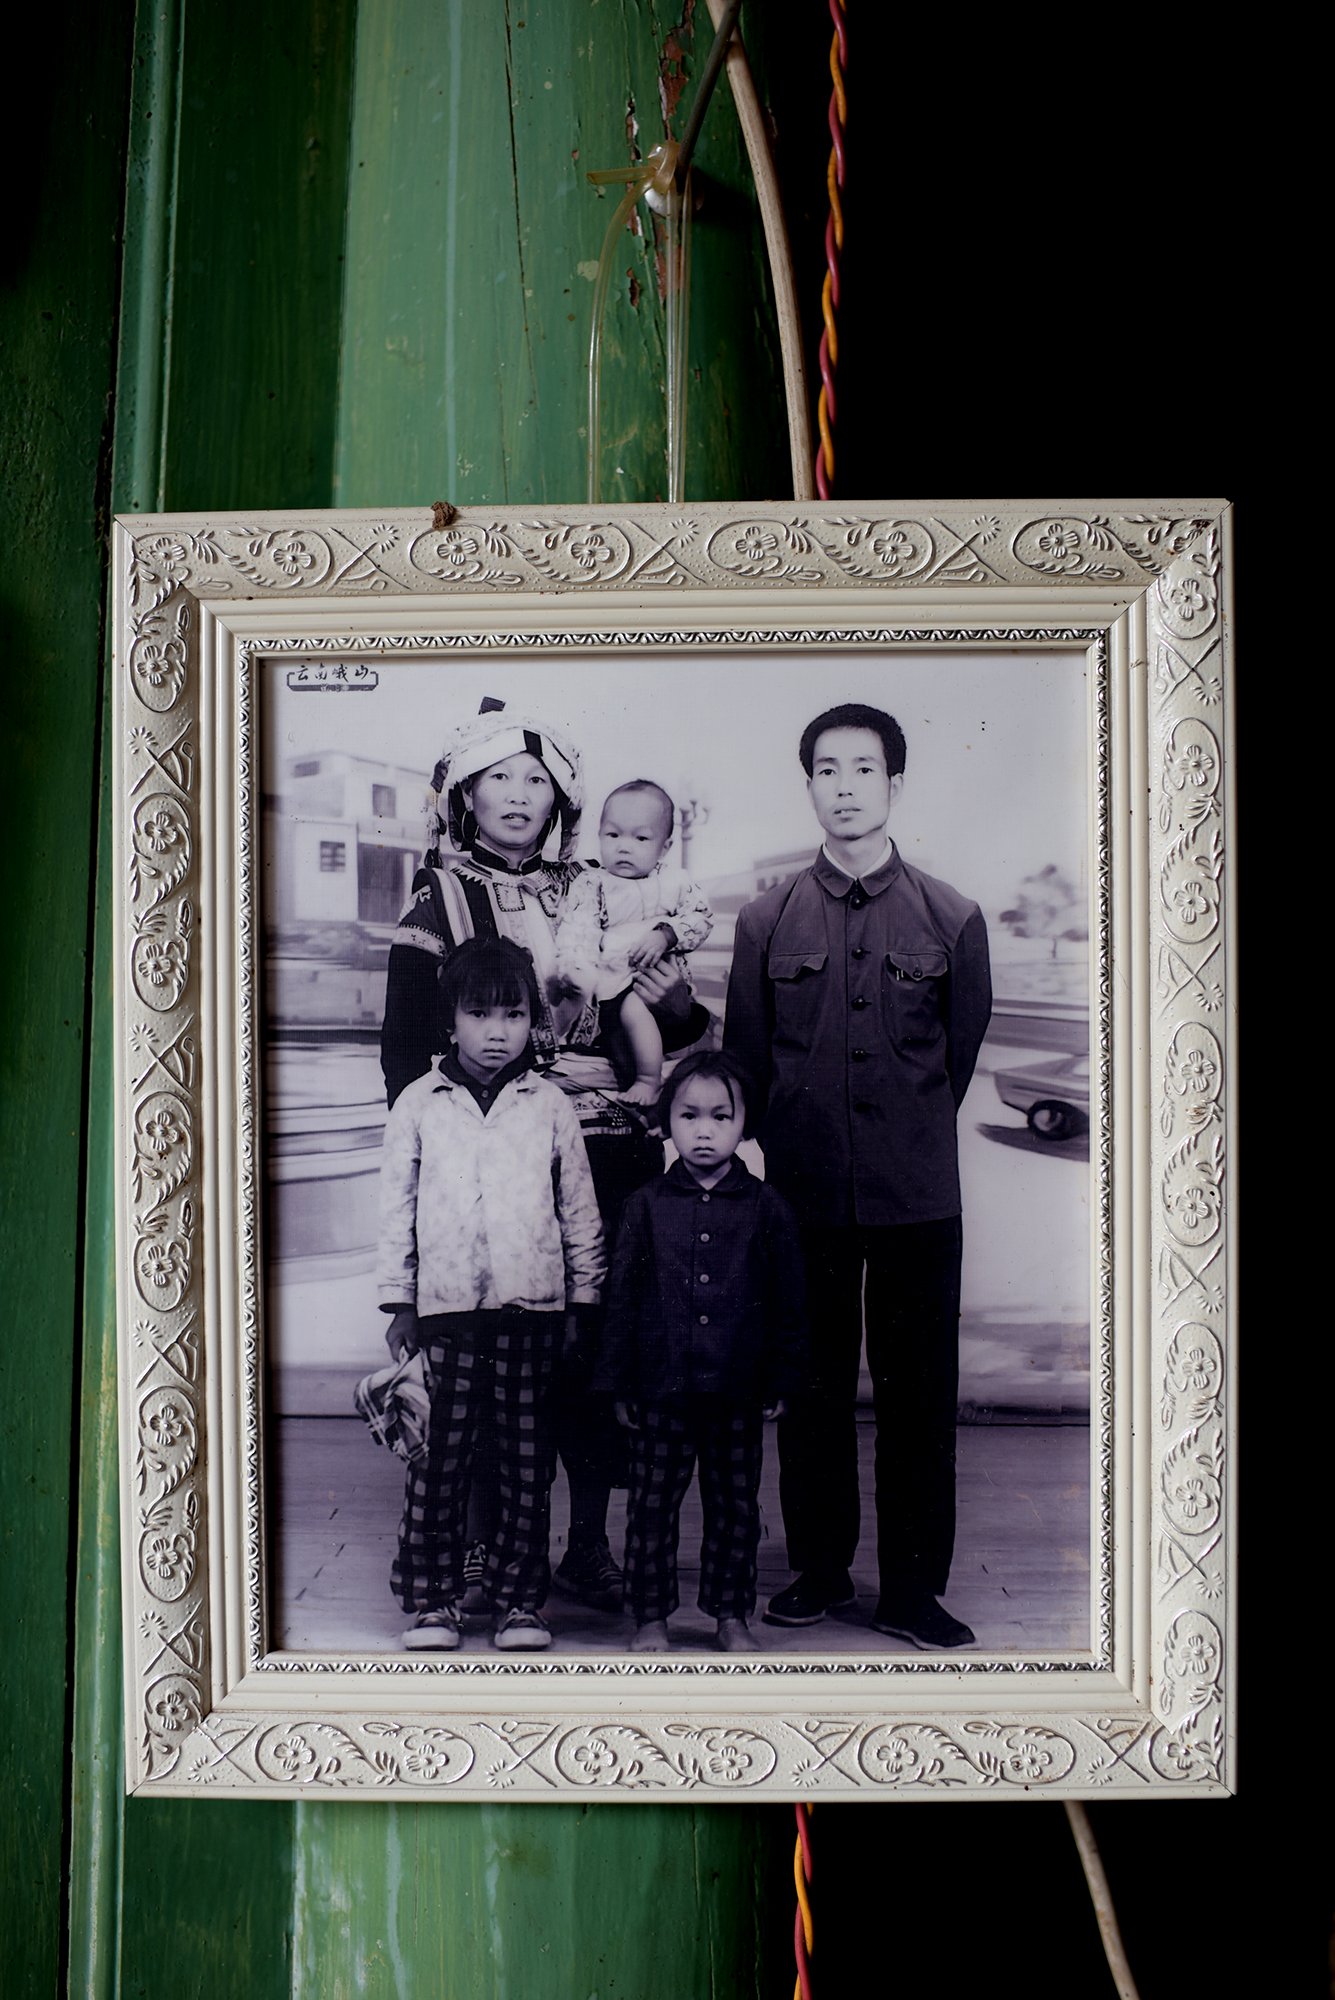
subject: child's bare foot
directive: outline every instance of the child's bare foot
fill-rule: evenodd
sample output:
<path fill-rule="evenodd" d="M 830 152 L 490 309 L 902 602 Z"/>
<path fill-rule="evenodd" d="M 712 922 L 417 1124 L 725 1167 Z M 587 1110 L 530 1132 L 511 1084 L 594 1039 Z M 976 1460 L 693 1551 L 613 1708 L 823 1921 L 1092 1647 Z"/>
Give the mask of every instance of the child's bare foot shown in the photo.
<path fill-rule="evenodd" d="M 661 1083 L 650 1079 L 637 1079 L 628 1089 L 620 1093 L 623 1102 L 649 1108 L 656 1106 L 661 1094 Z"/>
<path fill-rule="evenodd" d="M 760 1648 L 757 1641 L 750 1631 L 745 1618 L 720 1618 L 717 1622 L 717 1642 L 720 1649 L 726 1652 L 758 1652 Z"/>
<path fill-rule="evenodd" d="M 670 1645 L 666 1620 L 653 1620 L 639 1625 L 630 1643 L 630 1651 L 637 1653 L 654 1653 L 668 1650 Z"/>

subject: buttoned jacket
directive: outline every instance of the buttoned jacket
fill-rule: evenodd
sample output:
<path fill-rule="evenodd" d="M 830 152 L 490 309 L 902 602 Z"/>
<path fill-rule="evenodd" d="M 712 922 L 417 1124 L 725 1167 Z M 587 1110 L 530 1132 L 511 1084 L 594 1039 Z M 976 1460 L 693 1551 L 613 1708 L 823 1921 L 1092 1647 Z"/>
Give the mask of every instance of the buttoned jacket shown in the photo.
<path fill-rule="evenodd" d="M 812 867 L 743 908 L 738 914 L 723 1041 L 747 1066 L 760 1088 L 758 1130 L 768 1179 L 786 1196 L 803 1226 L 894 1225 L 943 1219 L 960 1213 L 956 1112 L 970 1081 L 992 1008 L 986 925 L 976 903 L 903 861 L 896 848 L 887 861 L 859 882 L 842 873 L 822 851 Z"/>
<path fill-rule="evenodd" d="M 692 1394 L 717 1394 L 764 1403 L 798 1392 L 805 1384 L 806 1339 L 805 1284 L 800 1242 L 793 1214 L 774 1188 L 754 1177 L 735 1156 L 723 1181 L 704 1191 L 678 1160 L 665 1174 L 630 1194 L 624 1206 L 612 1261 L 603 1342 L 591 1386 L 627 1400 L 659 1401 Z"/>
<path fill-rule="evenodd" d="M 383 1305 L 414 1304 L 420 1316 L 517 1307 L 538 1312 L 599 1303 L 606 1263 L 600 1218 L 579 1123 L 569 1101 L 555 1085 L 529 1070 L 504 1084 L 486 1116 L 472 1095 L 437 1066 L 402 1089 L 387 1119 L 381 1169 L 378 1286 Z"/>

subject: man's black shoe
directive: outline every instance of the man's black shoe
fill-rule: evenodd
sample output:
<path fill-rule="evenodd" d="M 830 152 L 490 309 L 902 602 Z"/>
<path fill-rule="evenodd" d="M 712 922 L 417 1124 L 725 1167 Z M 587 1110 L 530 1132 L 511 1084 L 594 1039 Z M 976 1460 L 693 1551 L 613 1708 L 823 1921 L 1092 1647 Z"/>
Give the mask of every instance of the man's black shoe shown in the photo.
<path fill-rule="evenodd" d="M 975 1636 L 971 1629 L 951 1616 L 933 1597 L 924 1597 L 906 1601 L 880 1600 L 871 1625 L 875 1631 L 906 1639 L 922 1650 L 942 1650 L 975 1644 Z"/>
<path fill-rule="evenodd" d="M 832 1572 L 806 1571 L 791 1585 L 771 1598 L 763 1615 L 765 1622 L 781 1626 L 798 1627 L 814 1625 L 823 1619 L 827 1611 L 847 1608 L 855 1602 L 856 1594 L 848 1571 Z"/>

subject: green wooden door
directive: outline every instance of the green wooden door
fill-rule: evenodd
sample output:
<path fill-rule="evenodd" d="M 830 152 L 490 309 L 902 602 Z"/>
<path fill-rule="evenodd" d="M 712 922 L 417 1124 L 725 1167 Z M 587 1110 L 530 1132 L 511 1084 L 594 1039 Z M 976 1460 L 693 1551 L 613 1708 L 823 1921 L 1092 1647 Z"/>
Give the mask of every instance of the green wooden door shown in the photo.
<path fill-rule="evenodd" d="M 587 318 L 607 208 L 582 177 L 656 144 L 693 45 L 688 26 L 625 0 L 298 0 L 237 12 L 194 0 L 141 0 L 137 14 L 88 8 L 60 18 L 43 53 L 57 75 L 40 156 L 42 229 L 16 218 L 5 340 L 4 498 L 7 512 L 4 1060 L 6 1089 L 4 1425 L 4 1695 L 17 1721 L 6 1767 L 0 1957 L 13 1995 L 137 1996 L 511 1994 L 670 1996 L 772 1990 L 766 1955 L 784 1946 L 786 1816 L 772 1807 L 327 1806 L 122 1799 L 109 1116 L 109 880 L 103 727 L 106 524 L 112 511 L 581 499 Z M 698 159 L 712 181 L 695 242 L 689 490 L 702 498 L 784 492 L 788 479 L 777 342 L 743 147 L 726 91 L 719 93 Z M 608 319 L 604 492 L 614 502 L 663 492 L 662 328 L 652 234 L 629 235 Z"/>

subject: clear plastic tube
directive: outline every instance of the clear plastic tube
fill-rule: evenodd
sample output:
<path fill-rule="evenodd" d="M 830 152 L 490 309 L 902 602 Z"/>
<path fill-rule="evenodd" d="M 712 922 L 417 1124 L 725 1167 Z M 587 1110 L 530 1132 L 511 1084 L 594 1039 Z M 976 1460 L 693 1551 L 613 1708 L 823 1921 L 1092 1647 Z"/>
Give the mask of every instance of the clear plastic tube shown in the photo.
<path fill-rule="evenodd" d="M 600 460 L 600 375 L 603 316 L 619 237 L 642 191 L 643 183 L 637 182 L 628 189 L 616 210 L 606 236 L 595 281 L 590 339 L 587 434 L 587 480 L 589 505 L 597 504 L 600 498 L 599 464 Z"/>
<path fill-rule="evenodd" d="M 685 422 L 688 379 L 690 244 L 690 225 L 693 202 L 692 176 L 688 172 L 683 190 L 673 178 L 667 194 L 666 269 L 667 484 L 669 504 L 679 504 L 684 500 Z"/>

